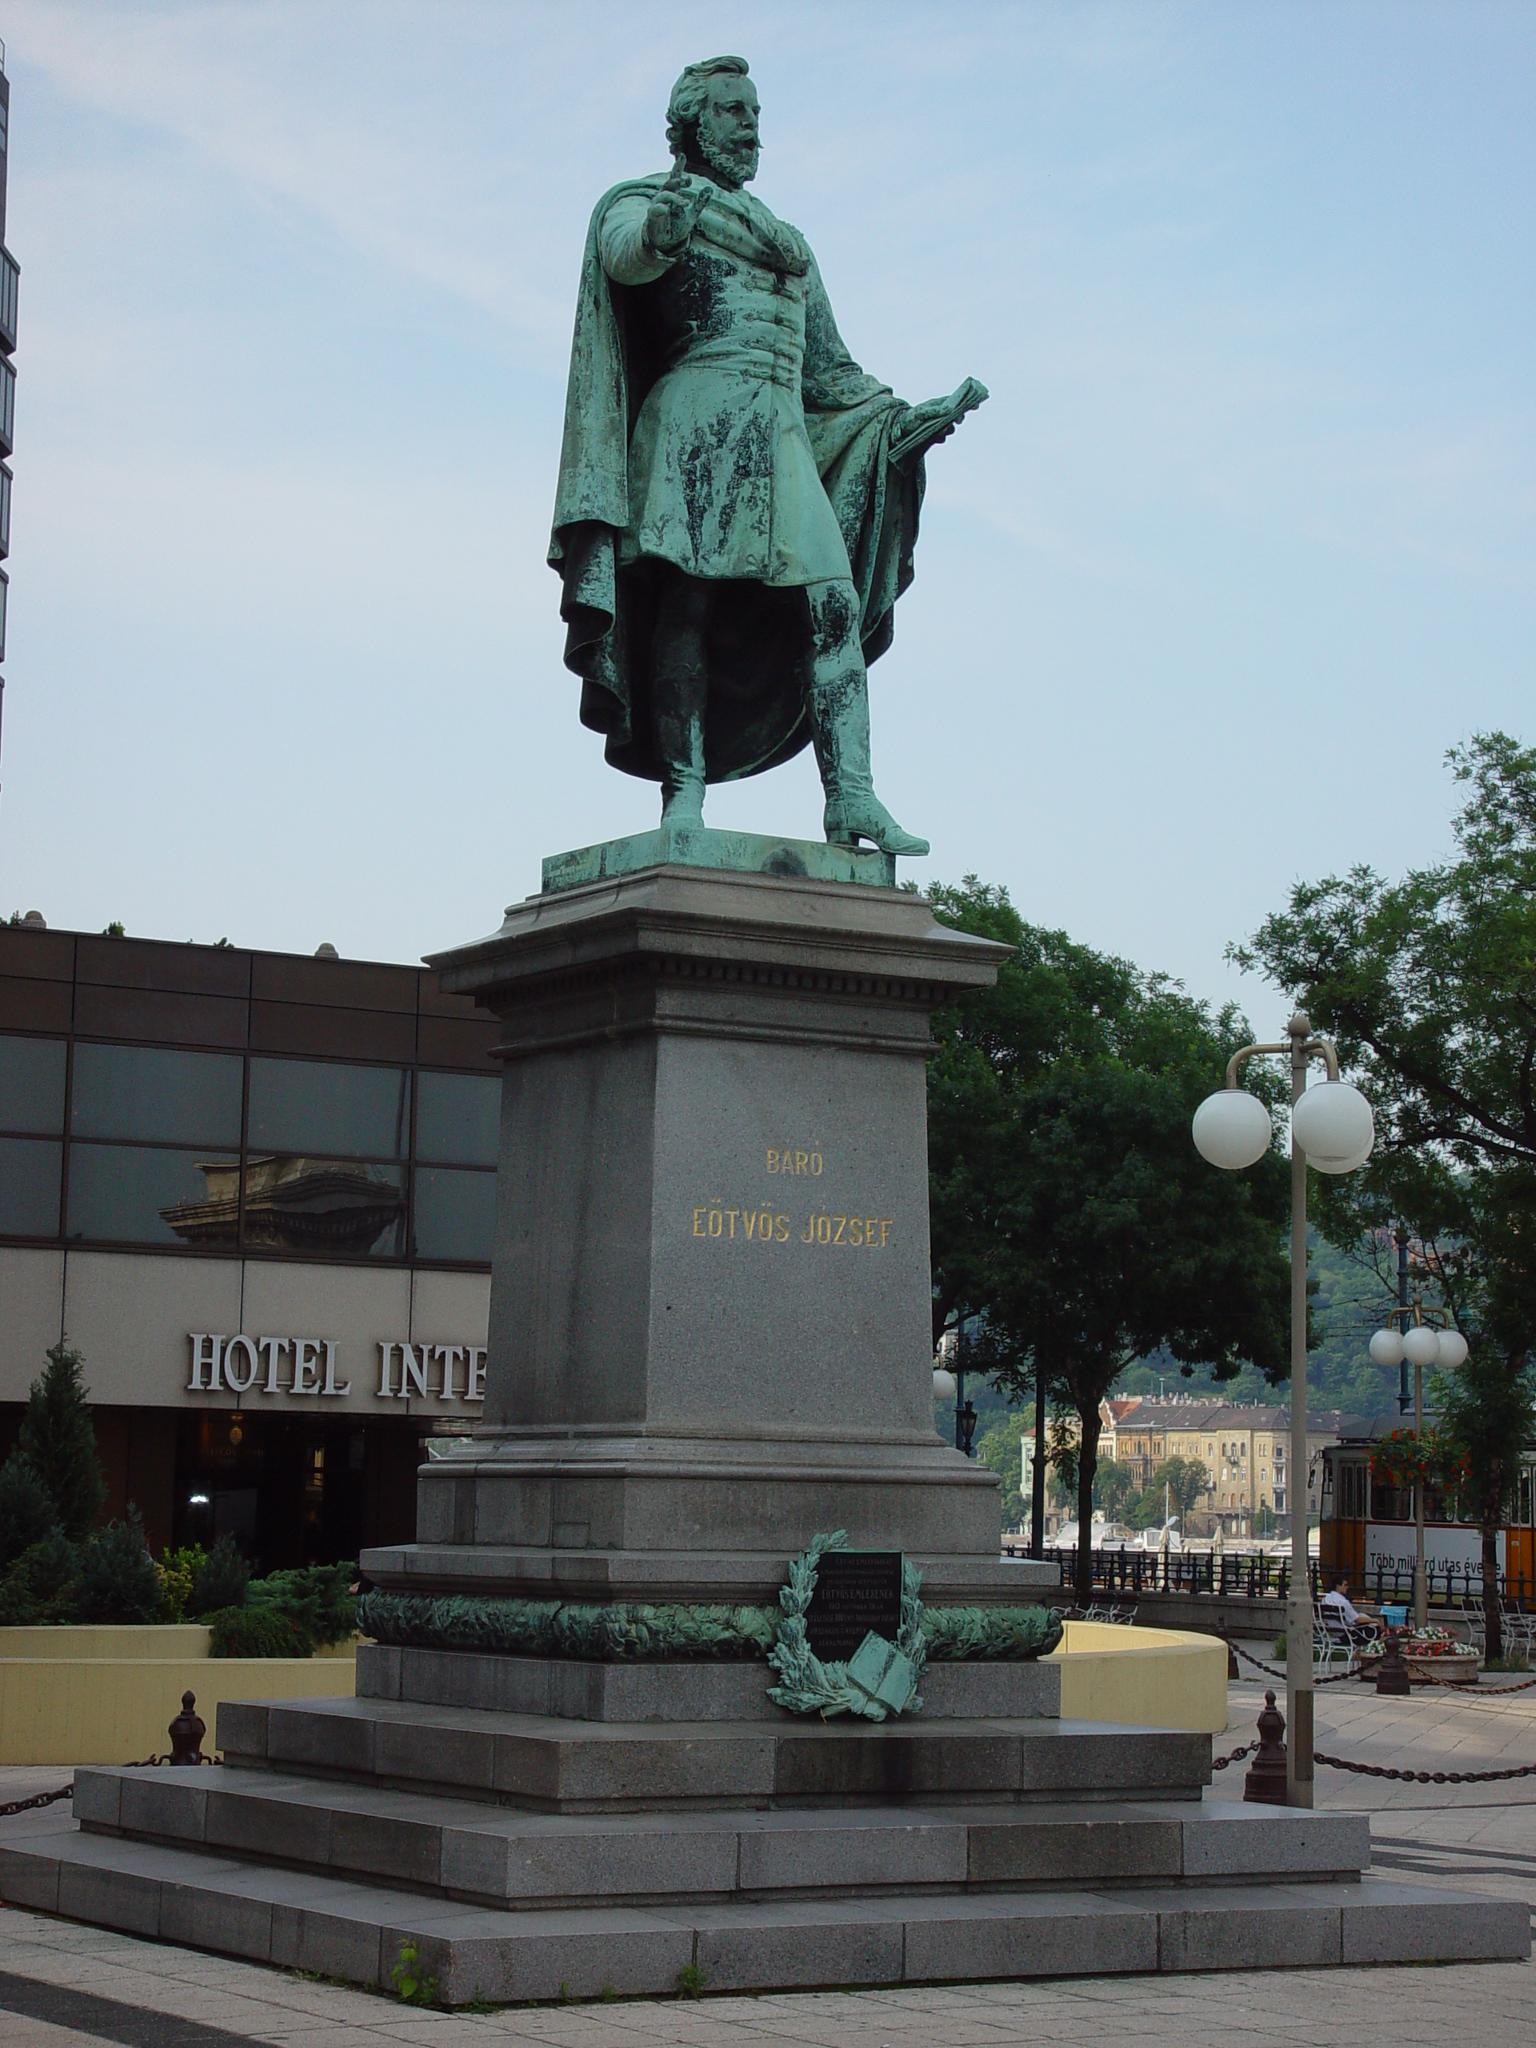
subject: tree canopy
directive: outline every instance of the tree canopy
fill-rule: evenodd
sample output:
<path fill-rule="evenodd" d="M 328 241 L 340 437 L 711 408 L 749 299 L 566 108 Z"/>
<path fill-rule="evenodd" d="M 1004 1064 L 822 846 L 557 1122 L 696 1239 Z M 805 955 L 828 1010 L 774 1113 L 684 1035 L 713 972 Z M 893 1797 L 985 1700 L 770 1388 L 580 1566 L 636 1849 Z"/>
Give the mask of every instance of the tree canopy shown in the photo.
<path fill-rule="evenodd" d="M 1003 889 L 971 879 L 931 892 L 940 919 L 1015 948 L 994 988 L 935 1018 L 939 1049 L 930 1071 L 929 1122 L 936 1335 L 955 1314 L 977 1314 L 986 1332 L 993 1380 L 1017 1395 L 1042 1379 L 1050 1396 L 1075 1410 L 1082 1435 L 1077 1477 L 1080 1526 L 1090 1523 L 1102 1399 L 1125 1364 L 1159 1349 L 1227 1378 L 1249 1359 L 1271 1378 L 1286 1371 L 1288 1294 L 1281 1228 L 1287 1212 L 1287 1172 L 1275 1152 L 1242 1177 L 1215 1173 L 1197 1156 L 1189 1135 L 1192 1110 L 1220 1082 L 1226 1058 L 1249 1034 L 1235 1009 L 1213 1014 L 1174 983 L 1025 923 Z"/>
<path fill-rule="evenodd" d="M 1531 1336 L 1536 1327 L 1536 751 L 1496 731 L 1451 750 L 1446 759 L 1465 797 L 1454 823 L 1455 852 L 1392 882 L 1368 866 L 1293 888 L 1288 908 L 1269 917 L 1234 958 L 1260 967 L 1306 1007 L 1315 1026 L 1336 1036 L 1341 1058 L 1373 1100 L 1379 1137 L 1369 1166 L 1319 1191 L 1322 1226 L 1336 1242 L 1367 1250 L 1401 1229 L 1414 1241 L 1419 1275 L 1448 1306 L 1473 1346 L 1461 1389 L 1445 1394 L 1446 1415 L 1472 1462 L 1490 1601 L 1496 1526 L 1512 1488 L 1515 1453 L 1531 1429 Z"/>

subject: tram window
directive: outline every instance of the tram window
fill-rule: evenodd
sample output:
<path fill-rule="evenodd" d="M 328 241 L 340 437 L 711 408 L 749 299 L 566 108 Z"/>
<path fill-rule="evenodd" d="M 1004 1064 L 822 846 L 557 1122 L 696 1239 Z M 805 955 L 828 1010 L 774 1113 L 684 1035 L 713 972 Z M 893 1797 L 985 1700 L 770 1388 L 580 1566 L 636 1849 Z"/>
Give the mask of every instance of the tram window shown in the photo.
<path fill-rule="evenodd" d="M 1371 1487 L 1371 1519 L 1385 1522 L 1413 1520 L 1413 1499 L 1411 1489 L 1391 1486 L 1379 1481 L 1373 1481 Z"/>
<path fill-rule="evenodd" d="M 1520 1526 L 1529 1527 L 1536 1521 L 1536 1514 L 1533 1510 L 1533 1482 L 1536 1478 L 1536 1473 L 1530 1465 L 1524 1465 L 1521 1470 L 1519 1481 L 1517 1520 Z"/>
<path fill-rule="evenodd" d="M 1340 1519 L 1363 1520 L 1366 1516 L 1366 1468 L 1360 1464 L 1348 1464 L 1340 1468 L 1338 1482 L 1338 1515 Z"/>

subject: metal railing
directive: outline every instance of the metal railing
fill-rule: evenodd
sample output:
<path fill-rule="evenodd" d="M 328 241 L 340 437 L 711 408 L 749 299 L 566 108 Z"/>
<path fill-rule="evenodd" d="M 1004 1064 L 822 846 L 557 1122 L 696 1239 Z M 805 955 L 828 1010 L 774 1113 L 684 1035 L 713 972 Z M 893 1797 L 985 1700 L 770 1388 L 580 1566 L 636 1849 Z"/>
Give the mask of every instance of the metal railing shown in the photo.
<path fill-rule="evenodd" d="M 1289 1561 L 1283 1557 L 1255 1554 L 1216 1555 L 1210 1552 L 1159 1553 L 1142 1551 L 1096 1550 L 1092 1554 L 1092 1585 L 1110 1594 L 1139 1596 L 1158 1592 L 1269 1599 L 1284 1603 L 1289 1582 Z M 1372 1602 L 1409 1603 L 1413 1593 L 1413 1570 L 1378 1568 L 1349 1576 L 1356 1595 Z M 1466 1600 L 1481 1598 L 1481 1572 L 1469 1570 L 1426 1573 L 1429 1604 L 1459 1609 Z M 1519 1609 L 1536 1604 L 1536 1585 L 1528 1576 L 1500 1574 L 1500 1598 Z M 1077 1549 L 1048 1548 L 1043 1557 L 1058 1566 L 1063 1586 L 1076 1584 Z M 1308 1570 L 1314 1600 L 1322 1594 L 1325 1576 L 1314 1562 Z"/>

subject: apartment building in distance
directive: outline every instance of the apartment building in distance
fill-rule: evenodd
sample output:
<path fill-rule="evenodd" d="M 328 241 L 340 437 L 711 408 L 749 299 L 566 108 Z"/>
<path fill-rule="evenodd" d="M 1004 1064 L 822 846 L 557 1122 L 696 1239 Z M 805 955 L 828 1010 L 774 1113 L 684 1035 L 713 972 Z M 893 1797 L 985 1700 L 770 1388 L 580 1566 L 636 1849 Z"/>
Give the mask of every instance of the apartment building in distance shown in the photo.
<path fill-rule="evenodd" d="M 1103 1429 L 1098 1454 L 1128 1467 L 1138 1487 L 1148 1485 L 1163 1462 L 1173 1456 L 1201 1462 L 1211 1477 L 1211 1485 L 1190 1517 L 1190 1534 L 1213 1534 L 1218 1526 L 1227 1538 L 1279 1533 L 1288 1521 L 1292 1504 L 1289 1409 L 1278 1405 L 1228 1403 L 1188 1396 L 1165 1399 L 1132 1396 L 1106 1400 L 1101 1406 Z M 1309 1514 L 1318 1512 L 1322 1449 L 1339 1441 L 1345 1417 L 1329 1410 L 1309 1415 L 1306 1491 Z"/>

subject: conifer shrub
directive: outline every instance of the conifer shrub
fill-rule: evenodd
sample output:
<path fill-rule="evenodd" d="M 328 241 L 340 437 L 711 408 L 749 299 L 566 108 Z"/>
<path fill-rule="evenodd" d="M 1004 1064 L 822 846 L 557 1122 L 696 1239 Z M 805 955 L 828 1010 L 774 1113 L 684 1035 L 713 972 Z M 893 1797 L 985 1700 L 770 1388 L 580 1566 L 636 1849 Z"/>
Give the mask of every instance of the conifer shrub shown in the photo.
<path fill-rule="evenodd" d="M 79 1543 L 90 1533 L 107 1495 L 82 1375 L 83 1355 L 63 1342 L 48 1349 L 45 1371 L 32 1384 L 16 1445 L 50 1496 L 59 1525 L 71 1540 Z"/>
<path fill-rule="evenodd" d="M 125 1518 L 97 1532 L 81 1547 L 78 1595 L 74 1618 L 82 1622 L 127 1625 L 156 1622 L 161 1608 L 161 1581 L 145 1540 L 143 1525 L 137 1509 L 130 1505 Z"/>
<path fill-rule="evenodd" d="M 56 1526 L 21 1554 L 0 1579 L 0 1626 L 32 1626 L 70 1622 L 76 1618 L 80 1561 L 79 1549 Z"/>
<path fill-rule="evenodd" d="M 0 1468 L 0 1574 L 6 1570 L 59 1524 L 51 1497 L 29 1460 L 21 1451 L 13 1451 Z"/>
<path fill-rule="evenodd" d="M 209 1613 L 205 1618 L 211 1633 L 210 1657 L 217 1658 L 309 1657 L 314 1645 L 297 1621 L 277 1605 L 257 1602 L 241 1606 L 231 1606 Z"/>
<path fill-rule="evenodd" d="M 346 1561 L 335 1565 L 307 1567 L 276 1572 L 249 1584 L 245 1604 L 273 1609 L 289 1618 L 305 1636 L 311 1648 L 347 1641 L 356 1629 L 356 1599 L 351 1590 L 357 1567 Z"/>
<path fill-rule="evenodd" d="M 240 1607 L 246 1601 L 250 1569 L 231 1536 L 226 1534 L 219 1537 L 194 1576 L 190 1594 L 185 1605 L 186 1617 L 204 1619 L 217 1610 Z"/>

